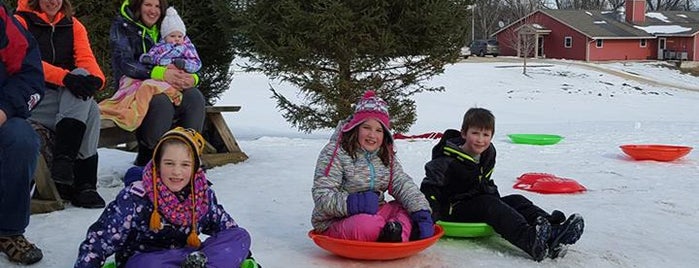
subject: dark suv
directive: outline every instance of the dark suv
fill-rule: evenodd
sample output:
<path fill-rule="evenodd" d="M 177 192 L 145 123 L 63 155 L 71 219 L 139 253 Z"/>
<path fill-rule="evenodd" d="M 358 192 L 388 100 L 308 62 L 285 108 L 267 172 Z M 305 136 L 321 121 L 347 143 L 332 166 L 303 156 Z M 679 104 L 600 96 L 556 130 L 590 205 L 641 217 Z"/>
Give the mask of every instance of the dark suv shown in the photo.
<path fill-rule="evenodd" d="M 491 55 L 496 58 L 499 54 L 499 44 L 497 40 L 489 39 L 491 40 L 486 40 L 480 39 L 482 40 L 476 40 L 472 41 L 469 47 L 472 54 L 482 57 L 486 55 Z"/>

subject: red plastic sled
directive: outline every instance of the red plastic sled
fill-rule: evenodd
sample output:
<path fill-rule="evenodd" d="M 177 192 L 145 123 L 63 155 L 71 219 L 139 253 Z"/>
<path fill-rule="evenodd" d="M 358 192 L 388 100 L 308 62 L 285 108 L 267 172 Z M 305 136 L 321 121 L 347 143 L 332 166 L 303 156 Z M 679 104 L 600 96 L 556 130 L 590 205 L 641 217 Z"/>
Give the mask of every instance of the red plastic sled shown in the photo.
<path fill-rule="evenodd" d="M 650 144 L 646 145 L 636 145 L 630 144 L 620 146 L 621 150 L 625 153 L 631 157 L 636 160 L 644 160 L 667 161 L 673 161 L 682 157 L 688 154 L 692 149 L 692 147 L 685 146 L 665 145 Z"/>
<path fill-rule="evenodd" d="M 571 193 L 577 193 L 586 191 L 586 188 L 573 179 L 558 177 L 552 174 L 544 173 L 526 173 L 518 177 L 516 184 L 512 185 L 514 189 L 526 190 L 546 194 Z"/>
<path fill-rule="evenodd" d="M 316 233 L 314 230 L 309 231 L 308 236 L 320 247 L 334 254 L 347 258 L 363 260 L 390 260 L 404 258 L 416 254 L 437 242 L 444 233 L 443 227 L 434 224 L 435 235 L 429 238 L 421 240 L 396 243 L 376 242 L 372 242 L 349 240 L 334 238 Z"/>

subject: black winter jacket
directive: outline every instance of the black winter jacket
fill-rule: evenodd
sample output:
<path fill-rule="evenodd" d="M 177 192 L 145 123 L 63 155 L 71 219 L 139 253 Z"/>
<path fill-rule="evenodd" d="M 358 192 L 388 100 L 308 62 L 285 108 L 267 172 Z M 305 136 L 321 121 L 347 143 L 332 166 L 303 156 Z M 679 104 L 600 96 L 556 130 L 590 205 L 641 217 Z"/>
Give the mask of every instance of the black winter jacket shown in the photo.
<path fill-rule="evenodd" d="M 499 196 L 499 192 L 491 177 L 495 165 L 496 151 L 492 144 L 481 154 L 479 163 L 459 148 L 465 143 L 458 130 L 450 129 L 445 131 L 444 135 L 432 151 L 432 160 L 425 165 L 426 176 L 423 181 L 420 189 L 427 197 L 433 212 L 432 218 L 436 221 L 451 213 L 451 208 L 457 203 L 471 198 L 478 195 L 486 194 Z"/>

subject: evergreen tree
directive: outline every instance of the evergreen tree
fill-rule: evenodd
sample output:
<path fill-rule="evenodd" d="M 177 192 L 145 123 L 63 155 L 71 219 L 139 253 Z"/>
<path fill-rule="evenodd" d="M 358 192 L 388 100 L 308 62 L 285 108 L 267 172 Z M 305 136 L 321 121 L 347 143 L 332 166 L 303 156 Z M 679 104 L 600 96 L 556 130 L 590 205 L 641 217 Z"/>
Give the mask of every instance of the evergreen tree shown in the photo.
<path fill-rule="evenodd" d="M 279 79 L 296 85 L 303 96 L 301 103 L 296 103 L 272 88 L 273 96 L 287 121 L 300 130 L 308 132 L 318 129 L 335 127 L 338 121 L 346 118 L 353 111 L 351 106 L 366 89 L 373 89 L 389 103 L 394 129 L 399 132 L 407 131 L 416 119 L 415 102 L 408 97 L 420 92 L 441 91 L 444 87 L 428 87 L 424 83 L 427 79 L 444 71 L 444 66 L 457 60 L 460 49 L 465 43 L 468 31 L 468 1 L 433 0 L 429 1 L 401 0 L 253 0 L 239 11 L 244 20 L 238 45 L 241 55 L 250 59 L 250 63 L 244 67 L 249 71 L 260 71 L 274 79 Z"/>

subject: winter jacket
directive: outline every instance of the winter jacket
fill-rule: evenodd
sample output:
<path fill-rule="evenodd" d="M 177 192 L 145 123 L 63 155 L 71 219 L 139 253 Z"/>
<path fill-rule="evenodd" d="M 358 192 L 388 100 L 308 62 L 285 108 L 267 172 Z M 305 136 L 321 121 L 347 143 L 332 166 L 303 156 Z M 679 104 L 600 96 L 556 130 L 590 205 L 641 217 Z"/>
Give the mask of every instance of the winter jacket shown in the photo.
<path fill-rule="evenodd" d="M 139 60 L 141 55 L 148 52 L 155 44 L 159 37 L 159 33 L 158 24 L 149 28 L 137 21 L 129 8 L 129 1 L 125 0 L 121 7 L 120 12 L 113 21 L 110 30 L 109 42 L 112 49 L 111 53 L 112 59 L 112 68 L 114 80 L 114 89 L 118 89 L 120 78 L 124 75 L 135 79 L 144 80 L 150 78 L 162 81 L 167 67 L 142 64 Z M 199 81 L 198 74 L 194 74 L 195 86 Z"/>
<path fill-rule="evenodd" d="M 45 88 L 43 70 L 41 64 L 41 57 L 39 49 L 35 40 L 13 17 L 2 3 L 0 7 L 0 109 L 5 113 L 7 118 L 18 117 L 27 119 L 30 115 L 30 110 L 35 107 L 43 96 Z"/>
<path fill-rule="evenodd" d="M 175 248 L 182 248 L 187 246 L 187 237 L 190 231 L 191 225 L 183 226 L 177 226 L 168 221 L 165 217 L 161 217 L 164 228 L 156 232 L 149 229 L 149 223 L 154 206 L 144 189 L 142 181 L 136 181 L 122 190 L 117 196 L 107 207 L 97 221 L 89 227 L 86 238 L 79 247 L 79 255 L 74 267 L 101 267 L 108 256 L 115 254 L 116 263 L 118 267 L 123 267 L 129 258 L 137 252 L 149 252 Z M 208 188 L 206 193 L 209 201 L 209 211 L 198 221 L 197 226 L 199 233 L 212 235 L 226 229 L 239 228 L 237 224 L 218 202 L 212 189 Z M 204 176 L 204 172 L 200 170 L 196 176 Z M 151 179 L 144 176 L 144 180 Z"/>
<path fill-rule="evenodd" d="M 480 156 L 480 161 L 476 162 L 473 157 L 467 154 L 460 148 L 465 142 L 458 130 L 451 129 L 445 131 L 444 135 L 432 151 L 432 160 L 425 165 L 426 176 L 421 184 L 420 190 L 426 195 L 433 212 L 432 218 L 436 221 L 451 213 L 451 208 L 459 202 L 483 194 L 499 196 L 497 187 L 491 177 L 495 165 L 496 151 L 492 143 Z"/>
<path fill-rule="evenodd" d="M 52 22 L 45 12 L 31 10 L 28 5 L 29 0 L 18 0 L 18 7 L 15 16 L 22 25 L 31 32 L 38 42 L 41 51 L 42 65 L 45 73 L 45 81 L 50 88 L 64 87 L 63 80 L 66 75 L 76 68 L 82 68 L 100 79 L 104 85 L 105 79 L 104 75 L 99 66 L 91 48 L 87 31 L 83 24 L 75 17 L 67 17 L 60 10 L 55 16 Z"/>
<path fill-rule="evenodd" d="M 187 35 L 186 37 L 185 35 L 183 43 L 179 45 L 168 43 L 163 40 L 150 49 L 147 55 L 151 57 L 153 63 L 159 65 L 165 66 L 172 63 L 173 65 L 175 59 L 182 59 L 184 62 L 184 70 L 189 73 L 195 73 L 201 68 L 202 64 L 195 47 Z"/>
<path fill-rule="evenodd" d="M 395 160 L 391 161 L 392 168 L 385 166 L 377 154 L 366 152 L 362 153 L 354 160 L 340 145 L 338 141 L 343 123 L 339 123 L 329 142 L 321 151 L 317 161 L 312 192 L 315 205 L 311 220 L 314 229 L 319 232 L 325 231 L 333 222 L 349 216 L 347 208 L 347 197 L 352 193 L 367 191 L 374 191 L 380 193 L 380 203 L 384 203 L 384 192 L 388 191 L 409 213 L 421 210 L 429 210 L 429 204 L 411 177 L 404 172 L 401 165 Z"/>

